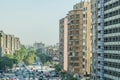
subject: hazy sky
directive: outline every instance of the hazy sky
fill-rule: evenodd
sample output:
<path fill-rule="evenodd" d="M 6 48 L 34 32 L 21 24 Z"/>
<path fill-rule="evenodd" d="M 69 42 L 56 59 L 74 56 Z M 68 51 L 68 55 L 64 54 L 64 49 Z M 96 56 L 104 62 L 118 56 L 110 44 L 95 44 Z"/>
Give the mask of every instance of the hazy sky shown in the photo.
<path fill-rule="evenodd" d="M 74 4 L 80 1 L 81 0 L 0 0 L 0 30 L 2 30 L 6 33 L 8 34 L 12 34 L 20 38 L 21 42 L 21 43 L 26 44 L 31 44 L 35 42 L 35 41 L 40 42 L 44 42 L 46 44 L 54 44 L 58 42 L 59 42 L 59 19 L 63 18 L 67 14 L 69 10 L 71 10 Z"/>

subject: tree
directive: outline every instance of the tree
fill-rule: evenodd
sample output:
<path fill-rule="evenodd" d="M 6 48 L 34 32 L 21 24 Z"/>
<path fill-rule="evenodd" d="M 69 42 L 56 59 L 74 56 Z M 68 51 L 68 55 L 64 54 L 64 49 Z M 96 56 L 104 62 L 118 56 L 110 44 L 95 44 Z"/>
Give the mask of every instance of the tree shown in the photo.
<path fill-rule="evenodd" d="M 19 60 L 17 61 L 19 62 L 23 61 L 23 60 L 26 56 L 27 55 L 27 51 L 25 47 L 22 45 L 20 49 L 21 50 L 16 50 L 13 55 L 15 59 Z"/>
<path fill-rule="evenodd" d="M 61 70 L 61 68 L 59 64 L 55 64 L 54 67 L 57 72 L 60 72 Z"/>
<path fill-rule="evenodd" d="M 21 58 L 20 51 L 15 51 L 14 56 L 14 58 L 18 60 L 19 63 L 22 59 Z"/>
<path fill-rule="evenodd" d="M 43 65 L 48 66 L 50 65 L 50 62 L 48 61 Z"/>
<path fill-rule="evenodd" d="M 4 56 L 11 59 L 14 58 L 13 55 L 9 54 L 5 54 Z"/>
<path fill-rule="evenodd" d="M 1 57 L 0 60 L 0 69 L 5 70 L 8 68 L 12 68 L 13 66 L 13 64 L 17 64 L 18 63 L 16 59 L 12 58 L 8 58 L 11 56 L 8 57 L 8 54 L 7 56 Z"/>
<path fill-rule="evenodd" d="M 52 57 L 48 55 L 46 55 L 46 60 L 50 62 L 52 61 Z"/>
<path fill-rule="evenodd" d="M 36 52 L 33 48 L 29 48 L 28 51 L 28 52 L 26 56 L 23 61 L 25 62 L 25 64 L 29 65 L 33 63 L 35 60 L 35 58 L 36 54 L 35 56 Z"/>
<path fill-rule="evenodd" d="M 74 78 L 73 75 L 70 75 L 67 80 L 77 80 L 77 78 Z"/>
<path fill-rule="evenodd" d="M 37 54 L 37 55 L 40 59 L 42 63 L 42 64 L 46 65 L 46 62 L 51 62 L 52 61 L 52 57 L 43 53 L 44 54 Z"/>
<path fill-rule="evenodd" d="M 21 50 L 17 50 L 12 54 L 14 55 L 10 54 L 5 54 L 3 58 L 2 56 L 0 59 L 0 69 L 6 70 L 4 69 L 8 68 L 12 68 L 14 64 L 18 64 L 19 62 L 23 61 L 24 57 L 25 59 L 27 54 L 26 48 L 22 45 L 20 49 Z M 34 57 L 33 54 L 32 56 Z"/>
<path fill-rule="evenodd" d="M 25 47 L 23 45 L 19 51 L 20 53 L 21 60 L 23 60 L 27 54 L 27 51 Z"/>
<path fill-rule="evenodd" d="M 43 65 L 46 61 L 46 55 L 44 54 L 39 54 L 38 56 L 40 59 Z"/>
<path fill-rule="evenodd" d="M 29 55 L 25 57 L 27 58 L 24 59 L 25 64 L 29 65 L 33 63 L 34 61 L 35 60 L 33 55 Z"/>

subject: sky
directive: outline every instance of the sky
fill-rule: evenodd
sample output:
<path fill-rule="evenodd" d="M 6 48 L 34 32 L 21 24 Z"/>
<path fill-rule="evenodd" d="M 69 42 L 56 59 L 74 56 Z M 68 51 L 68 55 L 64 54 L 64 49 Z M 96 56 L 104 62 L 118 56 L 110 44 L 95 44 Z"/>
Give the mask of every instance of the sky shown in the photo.
<path fill-rule="evenodd" d="M 3 33 L 10 34 L 15 35 L 15 36 L 20 38 L 21 43 L 27 45 L 33 44 L 35 42 L 42 42 L 48 45 L 52 45 L 55 44 L 59 42 L 59 19 L 65 17 L 68 12 L 68 11 L 72 10 L 74 4 L 80 1 L 81 0 L 0 0 L 0 30 L 2 30 L 5 32 Z"/>

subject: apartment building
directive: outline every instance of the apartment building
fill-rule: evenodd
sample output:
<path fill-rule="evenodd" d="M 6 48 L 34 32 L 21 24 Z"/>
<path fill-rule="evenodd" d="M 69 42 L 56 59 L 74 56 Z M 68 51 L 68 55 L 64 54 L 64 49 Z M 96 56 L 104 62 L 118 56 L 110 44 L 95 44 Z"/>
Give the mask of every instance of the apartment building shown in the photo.
<path fill-rule="evenodd" d="M 120 80 L 120 0 L 104 0 L 104 80 Z"/>
<path fill-rule="evenodd" d="M 89 17 L 90 13 L 90 3 L 88 2 L 83 1 L 79 3 L 78 3 L 73 6 L 73 10 L 70 11 L 67 16 L 68 16 L 68 66 L 69 64 L 68 68 L 69 72 L 75 73 L 79 73 L 82 77 L 83 76 L 87 74 L 90 74 L 90 15 Z"/>
<path fill-rule="evenodd" d="M 15 37 L 13 36 L 15 35 L 10 35 L 6 34 L 2 31 L 0 31 L 0 56 L 4 56 L 4 54 L 13 54 L 15 50 L 19 50 L 20 48 L 20 42 L 19 38 Z"/>
<path fill-rule="evenodd" d="M 61 64 L 62 62 L 63 59 L 63 66 L 66 67 L 67 71 L 72 74 L 81 74 L 79 75 L 83 76 L 87 74 L 90 74 L 90 2 L 86 1 L 80 1 L 82 2 L 78 3 L 73 6 L 73 10 L 69 11 L 66 17 L 60 20 L 60 53 L 62 57 Z M 67 66 L 66 64 L 67 62 Z"/>
<path fill-rule="evenodd" d="M 68 29 L 68 25 L 67 22 L 68 24 L 67 19 L 68 21 L 67 17 L 63 18 L 59 21 L 59 51 L 60 55 L 59 56 L 60 60 L 59 58 L 61 66 L 65 71 L 68 71 L 68 52 L 67 54 L 68 50 L 66 49 L 68 49 L 67 45 L 68 45 L 67 41 L 68 43 L 68 36 L 67 38 L 68 34 L 68 31 L 67 33 Z"/>
<path fill-rule="evenodd" d="M 104 51 L 104 37 L 103 39 L 104 31 L 104 21 L 103 23 L 104 19 L 104 15 L 103 11 L 104 12 L 103 8 L 104 0 L 91 0 L 91 35 L 92 33 L 91 40 L 91 49 L 92 55 L 92 59 L 91 63 L 92 61 L 91 68 L 91 80 L 104 80 L 104 75 L 103 71 L 104 72 L 103 70 L 104 66 L 103 64 L 104 54 L 103 55 Z"/>

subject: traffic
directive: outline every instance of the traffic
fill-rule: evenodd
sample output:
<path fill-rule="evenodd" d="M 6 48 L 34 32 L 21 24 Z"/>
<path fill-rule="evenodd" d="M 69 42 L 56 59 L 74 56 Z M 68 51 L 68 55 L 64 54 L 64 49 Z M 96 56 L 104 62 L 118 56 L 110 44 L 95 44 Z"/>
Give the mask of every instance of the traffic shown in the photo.
<path fill-rule="evenodd" d="M 1 70 L 0 76 L 0 80 L 61 80 L 58 72 L 55 71 L 54 68 L 52 68 L 48 66 L 43 66 L 39 64 L 33 63 L 33 64 L 28 66 L 24 65 L 17 67 L 13 68 L 13 70 L 9 72 L 5 73 L 7 72 L 2 72 Z"/>

